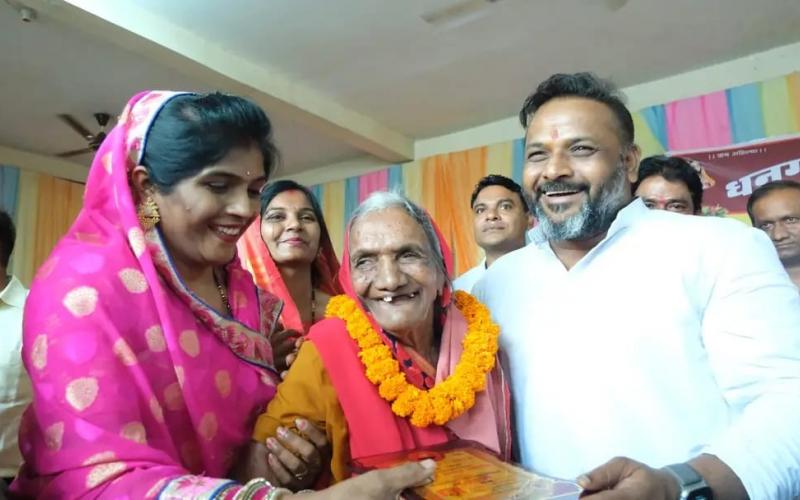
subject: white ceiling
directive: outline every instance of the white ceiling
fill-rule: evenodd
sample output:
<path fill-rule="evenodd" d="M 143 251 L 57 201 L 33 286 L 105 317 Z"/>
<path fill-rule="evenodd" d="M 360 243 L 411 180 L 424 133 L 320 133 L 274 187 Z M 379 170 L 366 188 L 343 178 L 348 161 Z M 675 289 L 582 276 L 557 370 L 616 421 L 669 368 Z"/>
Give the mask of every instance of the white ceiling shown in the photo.
<path fill-rule="evenodd" d="M 589 69 L 613 78 L 621 87 L 641 83 L 800 40 L 800 0 L 631 0 L 616 12 L 612 6 L 624 3 L 617 0 L 502 0 L 485 10 L 485 15 L 467 24 L 441 30 L 422 21 L 422 15 L 464 0 L 255 0 L 219 1 L 173 0 L 124 0 L 138 5 L 254 61 L 279 68 L 300 83 L 315 87 L 342 103 L 412 137 L 423 138 L 451 132 L 513 115 L 536 83 L 554 73 Z"/>
<path fill-rule="evenodd" d="M 514 115 L 525 97 L 542 78 L 554 72 L 591 70 L 614 79 L 621 87 L 643 83 L 800 40 L 800 0 L 628 0 L 500 0 L 471 22 L 449 27 L 430 26 L 420 16 L 465 0 L 102 0 L 120 8 L 144 9 L 254 64 L 277 69 L 296 83 L 413 140 L 448 133 Z M 10 6 L 0 0 L 0 145 L 48 154 L 82 147 L 81 138 L 56 119 L 56 113 L 72 113 L 92 129 L 94 111 L 117 114 L 129 96 L 142 88 L 207 90 L 209 85 L 136 51 L 126 49 L 43 14 L 34 23 L 22 23 Z M 312 126 L 283 109 L 269 109 L 284 159 L 284 175 L 365 155 L 362 149 L 323 127 Z M 60 0 L 30 0 L 56 4 Z M 88 156 L 76 159 L 88 164 Z"/>
<path fill-rule="evenodd" d="M 92 131 L 98 129 L 92 113 L 105 111 L 115 117 L 132 95 L 144 89 L 213 90 L 202 82 L 116 46 L 72 30 L 56 21 L 42 16 L 32 23 L 22 23 L 15 11 L 0 0 L 0 110 L 0 145 L 48 155 L 85 147 L 85 141 L 56 117 L 61 113 L 72 114 Z M 283 174 L 326 163 L 361 156 L 360 151 L 286 118 L 276 111 L 269 113 L 276 131 L 275 135 L 281 152 Z M 71 157 L 74 162 L 89 166 L 93 154 Z"/>

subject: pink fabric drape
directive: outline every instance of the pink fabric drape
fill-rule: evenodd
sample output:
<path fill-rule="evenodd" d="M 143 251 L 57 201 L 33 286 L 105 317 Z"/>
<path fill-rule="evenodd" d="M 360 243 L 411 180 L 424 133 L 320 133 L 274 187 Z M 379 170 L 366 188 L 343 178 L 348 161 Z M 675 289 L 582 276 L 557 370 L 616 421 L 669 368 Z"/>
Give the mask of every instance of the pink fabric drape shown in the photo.
<path fill-rule="evenodd" d="M 388 169 L 381 170 L 365 174 L 359 177 L 358 203 L 362 202 L 372 193 L 378 191 L 384 191 L 388 189 Z"/>
<path fill-rule="evenodd" d="M 271 369 L 272 353 L 265 334 L 277 320 L 279 301 L 269 294 L 258 292 L 237 258 L 227 266 L 228 290 L 233 316 L 225 317 L 203 303 L 186 288 L 172 267 L 158 230 L 141 230 L 127 175 L 139 161 L 148 128 L 159 110 L 175 93 L 147 91 L 134 97 L 97 153 L 86 186 L 84 206 L 67 235 L 60 241 L 33 281 L 25 312 L 23 359 L 34 385 L 34 401 L 25 414 L 20 432 L 20 445 L 26 462 L 11 490 L 19 494 L 44 498 L 153 498 L 171 484 L 178 484 L 186 492 L 212 491 L 231 482 L 224 478 L 237 448 L 248 441 L 253 417 L 274 394 L 276 376 Z"/>
<path fill-rule="evenodd" d="M 669 150 L 678 151 L 727 145 L 732 142 L 731 127 L 729 117 L 727 97 L 725 91 L 720 91 L 701 96 L 681 100 L 665 104 L 667 132 Z"/>

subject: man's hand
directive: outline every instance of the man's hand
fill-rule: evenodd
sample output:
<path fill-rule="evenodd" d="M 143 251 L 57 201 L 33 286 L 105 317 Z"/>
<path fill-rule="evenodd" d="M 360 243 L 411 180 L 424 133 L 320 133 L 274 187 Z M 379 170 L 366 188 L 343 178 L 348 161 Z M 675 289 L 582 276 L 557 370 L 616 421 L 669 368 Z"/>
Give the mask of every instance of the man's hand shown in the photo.
<path fill-rule="evenodd" d="M 578 483 L 584 490 L 581 498 L 596 500 L 626 500 L 630 499 L 675 500 L 679 498 L 680 490 L 678 482 L 669 472 L 652 468 L 646 465 L 624 457 L 617 457 L 585 474 L 578 479 Z"/>

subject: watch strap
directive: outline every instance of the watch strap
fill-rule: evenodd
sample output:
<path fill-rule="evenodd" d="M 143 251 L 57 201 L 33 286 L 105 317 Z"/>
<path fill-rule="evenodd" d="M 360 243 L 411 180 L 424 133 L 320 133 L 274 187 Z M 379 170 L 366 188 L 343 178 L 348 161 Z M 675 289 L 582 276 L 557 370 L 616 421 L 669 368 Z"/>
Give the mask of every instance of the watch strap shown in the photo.
<path fill-rule="evenodd" d="M 678 463 L 669 465 L 663 468 L 677 480 L 681 489 L 679 499 L 682 500 L 712 500 L 711 491 L 704 479 L 695 469 L 688 464 L 684 463 Z"/>

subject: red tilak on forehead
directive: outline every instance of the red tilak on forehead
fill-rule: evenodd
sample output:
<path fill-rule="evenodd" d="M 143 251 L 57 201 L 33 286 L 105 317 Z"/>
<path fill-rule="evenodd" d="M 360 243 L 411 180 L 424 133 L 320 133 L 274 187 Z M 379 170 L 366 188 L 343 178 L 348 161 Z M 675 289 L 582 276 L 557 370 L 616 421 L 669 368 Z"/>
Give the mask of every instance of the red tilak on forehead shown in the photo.
<path fill-rule="evenodd" d="M 559 138 L 559 133 L 557 127 L 553 127 L 550 132 L 550 135 L 551 139 L 555 140 Z"/>

